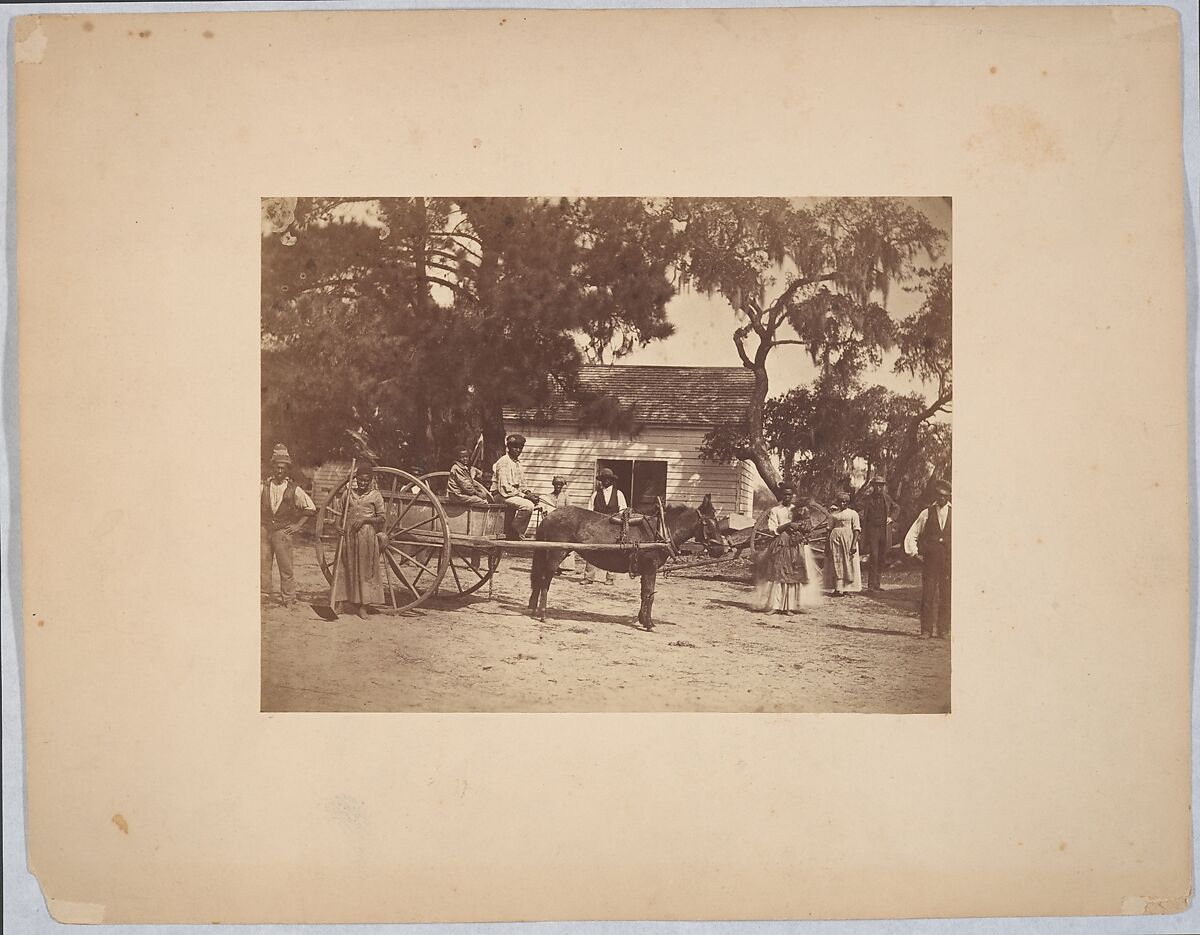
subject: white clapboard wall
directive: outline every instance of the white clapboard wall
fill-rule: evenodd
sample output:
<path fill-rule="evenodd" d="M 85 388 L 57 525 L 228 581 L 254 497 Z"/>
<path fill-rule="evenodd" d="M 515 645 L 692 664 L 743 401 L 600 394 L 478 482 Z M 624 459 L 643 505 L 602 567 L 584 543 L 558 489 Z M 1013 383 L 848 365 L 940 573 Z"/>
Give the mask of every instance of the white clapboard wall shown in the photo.
<path fill-rule="evenodd" d="M 562 475 L 567 481 L 567 491 L 571 503 L 583 506 L 594 488 L 598 459 L 643 460 L 665 461 L 667 465 L 667 500 L 698 506 L 705 494 L 711 494 L 715 508 L 722 513 L 748 514 L 752 512 L 752 500 L 756 471 L 750 462 L 719 463 L 700 459 L 700 446 L 708 429 L 702 426 L 648 425 L 635 437 L 611 434 L 603 429 L 578 430 L 576 424 L 569 422 L 548 423 L 505 419 L 506 432 L 525 435 L 528 443 L 522 458 L 528 485 L 536 492 L 550 493 L 552 477 Z"/>

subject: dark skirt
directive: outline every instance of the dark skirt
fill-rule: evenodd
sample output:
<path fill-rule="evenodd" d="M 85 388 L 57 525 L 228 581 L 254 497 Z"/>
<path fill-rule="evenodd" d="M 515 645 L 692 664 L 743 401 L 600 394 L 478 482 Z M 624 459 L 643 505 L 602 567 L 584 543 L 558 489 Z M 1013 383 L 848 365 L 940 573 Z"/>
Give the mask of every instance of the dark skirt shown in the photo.
<path fill-rule="evenodd" d="M 791 584 L 809 584 L 809 579 L 803 553 L 803 541 L 800 537 L 784 532 L 778 533 L 768 548 L 766 567 L 766 576 L 769 581 Z"/>

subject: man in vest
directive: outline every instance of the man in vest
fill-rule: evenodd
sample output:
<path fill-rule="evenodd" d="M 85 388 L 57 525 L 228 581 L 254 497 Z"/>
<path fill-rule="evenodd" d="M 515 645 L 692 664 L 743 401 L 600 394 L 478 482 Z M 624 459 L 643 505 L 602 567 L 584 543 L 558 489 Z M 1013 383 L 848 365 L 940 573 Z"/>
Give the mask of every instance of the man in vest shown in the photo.
<path fill-rule="evenodd" d="M 287 607 L 295 598 L 292 537 L 317 510 L 307 493 L 293 482 L 288 474 L 291 460 L 288 450 L 283 444 L 274 445 L 271 463 L 271 477 L 261 485 L 260 495 L 261 555 L 261 590 L 266 597 L 271 594 L 273 564 L 278 563 L 282 604 Z"/>
<path fill-rule="evenodd" d="M 904 550 L 911 556 L 919 557 L 922 563 L 921 639 L 949 637 L 951 622 L 951 486 L 948 481 L 938 480 L 934 485 L 935 498 L 933 504 L 919 514 L 904 540 Z"/>
<path fill-rule="evenodd" d="M 857 506 L 861 516 L 864 552 L 868 559 L 868 590 L 878 591 L 883 589 L 881 582 L 881 572 L 886 561 L 889 545 L 889 523 L 894 515 L 895 505 L 886 491 L 886 479 L 881 475 L 875 475 Z"/>
<path fill-rule="evenodd" d="M 589 503 L 589 507 L 592 511 L 612 516 L 627 509 L 627 502 L 623 493 L 616 485 L 616 475 L 610 468 L 602 468 L 597 476 L 597 488 Z M 590 584 L 595 580 L 596 568 L 585 562 L 584 584 Z M 605 584 L 614 584 L 614 578 L 611 572 L 606 572 Z"/>

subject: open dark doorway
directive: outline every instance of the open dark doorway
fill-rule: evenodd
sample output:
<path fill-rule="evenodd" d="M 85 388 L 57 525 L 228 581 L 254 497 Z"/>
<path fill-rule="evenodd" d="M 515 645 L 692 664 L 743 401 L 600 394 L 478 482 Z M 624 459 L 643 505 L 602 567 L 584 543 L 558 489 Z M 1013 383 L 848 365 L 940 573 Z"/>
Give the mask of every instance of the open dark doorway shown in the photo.
<path fill-rule="evenodd" d="M 666 499 L 667 462 L 656 460 L 608 459 L 597 459 L 597 472 L 604 468 L 609 468 L 617 477 L 616 486 L 623 492 L 630 507 L 641 512 L 652 512 L 655 508 L 656 498 Z"/>

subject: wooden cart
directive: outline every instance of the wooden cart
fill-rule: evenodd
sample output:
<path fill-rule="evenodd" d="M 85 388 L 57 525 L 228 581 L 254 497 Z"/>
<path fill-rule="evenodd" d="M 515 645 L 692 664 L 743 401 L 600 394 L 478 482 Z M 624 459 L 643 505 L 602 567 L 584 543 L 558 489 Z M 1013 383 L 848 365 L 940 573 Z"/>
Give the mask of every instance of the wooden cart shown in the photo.
<path fill-rule="evenodd" d="M 504 536 L 505 505 L 460 504 L 445 499 L 446 471 L 418 476 L 392 467 L 374 467 L 374 483 L 385 500 L 385 522 L 379 538 L 384 577 L 384 612 L 396 612 L 413 609 L 435 596 L 451 599 L 466 597 L 491 582 L 504 551 L 528 553 L 543 549 L 574 549 L 631 551 L 668 548 L 664 542 L 619 545 L 543 542 L 532 540 L 508 540 Z M 317 512 L 315 534 L 317 560 L 326 580 L 332 584 L 343 523 L 345 492 L 350 481 L 349 477 L 332 490 Z"/>

